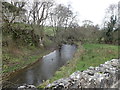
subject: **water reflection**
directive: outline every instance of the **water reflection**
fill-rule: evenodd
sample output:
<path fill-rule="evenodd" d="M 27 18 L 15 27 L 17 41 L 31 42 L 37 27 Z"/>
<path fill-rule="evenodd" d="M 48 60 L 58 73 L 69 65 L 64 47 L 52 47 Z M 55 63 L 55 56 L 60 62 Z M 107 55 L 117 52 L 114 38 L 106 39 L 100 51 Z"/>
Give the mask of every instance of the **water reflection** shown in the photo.
<path fill-rule="evenodd" d="M 34 75 L 33 70 L 29 70 L 27 71 L 25 77 L 26 75 L 25 80 L 26 78 L 26 83 L 33 84 L 34 80 Z"/>
<path fill-rule="evenodd" d="M 66 62 L 66 61 L 70 60 L 73 56 L 76 50 L 76 46 L 74 45 L 63 45 L 59 53 L 59 50 L 56 50 L 47 55 L 43 57 L 43 59 L 38 62 L 38 63 L 22 72 L 21 72 L 17 74 L 11 78 L 10 82 L 16 83 L 18 86 L 21 85 L 25 84 L 29 84 L 40 85 L 38 84 L 42 83 L 43 80 L 46 80 L 53 76 L 53 74 L 54 74 L 56 70 L 58 70 L 60 66 L 64 65 Z"/>

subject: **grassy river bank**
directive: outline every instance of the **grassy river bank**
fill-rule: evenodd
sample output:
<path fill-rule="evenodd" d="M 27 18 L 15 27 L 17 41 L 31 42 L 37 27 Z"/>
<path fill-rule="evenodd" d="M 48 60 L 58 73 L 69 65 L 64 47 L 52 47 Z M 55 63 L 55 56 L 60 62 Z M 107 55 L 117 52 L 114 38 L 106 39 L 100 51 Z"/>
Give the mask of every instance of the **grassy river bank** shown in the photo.
<path fill-rule="evenodd" d="M 79 70 L 81 71 L 86 69 L 91 66 L 95 66 L 93 67 L 100 65 L 98 64 L 103 64 L 104 62 L 112 59 L 113 58 L 118 58 L 118 46 L 103 44 L 84 44 L 83 46 L 79 45 L 76 53 L 75 54 L 74 58 L 70 61 L 64 66 L 59 69 L 54 75 L 52 78 L 46 81 L 37 87 L 39 88 L 43 88 L 48 84 L 53 82 L 54 81 L 64 77 L 67 77 L 74 72 Z"/>
<path fill-rule="evenodd" d="M 2 72 L 2 77 L 3 79 L 7 79 L 8 77 L 14 73 L 26 68 L 32 65 L 38 61 L 42 59 L 41 58 L 45 55 L 46 55 L 55 49 L 55 48 L 54 46 L 50 48 L 34 47 L 30 46 L 32 47 L 23 46 L 19 47 L 16 46 L 12 47 L 3 47 L 2 52 L 2 58 L 3 62 L 2 60 L 3 67 L 2 65 L 2 70 L 1 74 Z"/>

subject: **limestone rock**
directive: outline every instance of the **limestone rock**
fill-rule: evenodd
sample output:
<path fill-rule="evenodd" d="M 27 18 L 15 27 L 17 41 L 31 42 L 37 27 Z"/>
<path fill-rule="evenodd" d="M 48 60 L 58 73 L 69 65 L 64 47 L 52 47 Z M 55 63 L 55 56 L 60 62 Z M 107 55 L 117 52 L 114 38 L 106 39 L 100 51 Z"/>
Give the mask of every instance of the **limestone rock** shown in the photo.
<path fill-rule="evenodd" d="M 120 66 L 120 59 L 113 59 L 109 61 L 108 61 L 103 64 L 101 64 L 97 67 L 93 67 L 91 66 L 86 70 L 82 71 L 84 72 L 79 71 L 75 72 L 72 74 L 67 78 L 63 78 L 53 82 L 53 83 L 50 84 L 45 87 L 45 88 L 58 89 L 64 89 L 79 88 L 109 88 L 115 83 L 119 80 L 120 80 L 120 71 L 119 66 L 120 68 L 119 64 Z"/>
<path fill-rule="evenodd" d="M 33 85 L 22 85 L 24 86 L 20 86 L 19 85 L 18 90 L 37 90 L 37 88 Z"/>

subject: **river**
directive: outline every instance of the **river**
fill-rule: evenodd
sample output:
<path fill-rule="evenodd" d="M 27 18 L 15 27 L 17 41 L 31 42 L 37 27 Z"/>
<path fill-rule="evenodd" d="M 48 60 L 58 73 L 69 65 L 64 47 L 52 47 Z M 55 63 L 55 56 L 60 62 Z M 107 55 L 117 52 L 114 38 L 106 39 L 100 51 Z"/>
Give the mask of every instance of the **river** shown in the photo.
<path fill-rule="evenodd" d="M 37 63 L 30 67 L 22 71 L 17 73 L 17 74 L 11 76 L 9 80 L 7 81 L 10 82 L 5 84 L 8 88 L 8 86 L 13 88 L 16 87 L 26 84 L 32 84 L 36 86 L 42 83 L 43 81 L 48 79 L 52 77 L 57 70 L 62 66 L 69 60 L 72 59 L 77 48 L 76 49 L 76 45 L 69 45 L 66 44 L 62 45 L 62 46 L 60 50 L 56 50 L 52 52 L 45 56 L 44 55 L 41 61 L 40 59 Z"/>

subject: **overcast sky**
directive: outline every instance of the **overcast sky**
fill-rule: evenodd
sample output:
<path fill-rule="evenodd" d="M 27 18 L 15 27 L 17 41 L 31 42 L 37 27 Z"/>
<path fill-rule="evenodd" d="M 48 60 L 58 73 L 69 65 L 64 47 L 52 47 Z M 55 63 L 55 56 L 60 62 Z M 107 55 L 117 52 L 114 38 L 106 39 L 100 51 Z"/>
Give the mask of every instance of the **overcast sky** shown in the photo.
<path fill-rule="evenodd" d="M 81 24 L 83 20 L 90 20 L 94 22 L 94 24 L 98 24 L 101 25 L 103 21 L 105 15 L 105 11 L 107 7 L 108 8 L 110 4 L 117 4 L 120 0 L 54 0 L 58 3 L 61 3 L 66 5 L 71 4 L 74 11 L 74 12 L 78 12 L 78 17 L 80 21 L 79 20 L 79 24 Z"/>
<path fill-rule="evenodd" d="M 89 20 L 93 21 L 93 23 L 94 25 L 99 24 L 101 27 L 104 18 L 105 16 L 105 12 L 106 8 L 108 8 L 110 4 L 118 4 L 118 3 L 120 0 L 54 0 L 55 2 L 61 4 L 59 3 L 67 5 L 69 4 L 71 5 L 74 12 L 77 12 L 79 23 L 81 25 L 83 20 Z M 9 1 L 11 0 L 6 0 Z M 29 0 L 31 1 L 33 0 Z"/>

